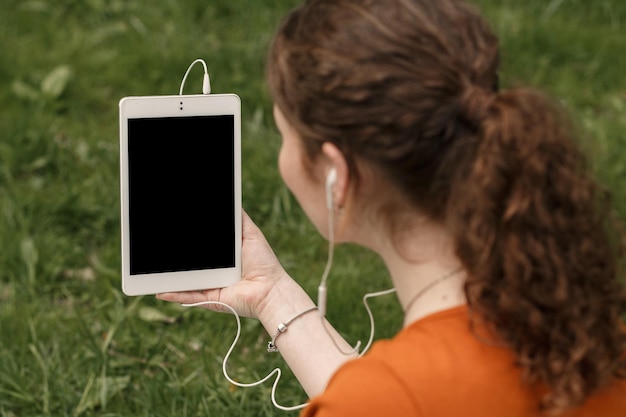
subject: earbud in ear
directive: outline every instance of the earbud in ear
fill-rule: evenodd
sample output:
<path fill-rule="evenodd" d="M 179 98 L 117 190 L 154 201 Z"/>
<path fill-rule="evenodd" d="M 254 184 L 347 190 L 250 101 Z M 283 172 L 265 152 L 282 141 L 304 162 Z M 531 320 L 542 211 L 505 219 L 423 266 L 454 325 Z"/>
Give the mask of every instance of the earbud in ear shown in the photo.
<path fill-rule="evenodd" d="M 329 210 L 333 210 L 333 202 L 332 187 L 336 184 L 337 174 L 335 168 L 331 168 L 327 176 L 325 189 L 326 191 L 326 198 L 327 206 Z"/>

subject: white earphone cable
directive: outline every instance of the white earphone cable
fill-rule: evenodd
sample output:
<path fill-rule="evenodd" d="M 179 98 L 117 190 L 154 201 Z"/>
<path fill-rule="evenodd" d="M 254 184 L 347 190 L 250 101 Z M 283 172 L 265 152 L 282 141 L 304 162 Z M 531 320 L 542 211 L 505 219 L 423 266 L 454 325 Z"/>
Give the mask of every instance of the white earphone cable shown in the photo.
<path fill-rule="evenodd" d="M 237 325 L 237 330 L 234 338 L 222 362 L 222 371 L 225 378 L 233 385 L 244 388 L 248 388 L 257 386 L 269 380 L 272 376 L 277 375 L 272 385 L 271 396 L 271 400 L 274 406 L 279 409 L 285 411 L 293 411 L 301 409 L 307 406 L 309 402 L 294 406 L 284 406 L 278 403 L 276 396 L 276 392 L 278 384 L 282 375 L 281 368 L 276 368 L 269 373 L 264 378 L 252 383 L 242 383 L 234 380 L 229 374 L 227 370 L 227 363 L 241 335 L 241 321 L 239 315 L 233 307 L 225 303 L 216 301 L 205 301 L 181 305 L 185 307 L 193 307 L 205 305 L 219 305 L 224 307 L 230 311 L 235 317 Z M 353 352 L 344 352 L 337 344 L 331 336 L 331 340 L 335 343 L 336 348 L 343 354 L 351 355 L 357 353 L 359 357 L 366 353 L 373 342 L 375 331 L 375 327 L 374 318 L 370 307 L 367 301 L 370 298 L 387 295 L 395 292 L 395 289 L 388 289 L 388 290 L 366 294 L 363 298 L 363 302 L 367 311 L 370 321 L 370 334 L 368 342 L 362 352 L 357 352 L 361 342 L 359 341 Z M 325 322 L 324 329 L 328 332 Z"/>
<path fill-rule="evenodd" d="M 205 301 L 201 302 L 182 305 L 186 307 L 192 307 L 211 304 L 225 307 L 235 316 L 237 324 L 237 331 L 235 337 L 224 358 L 222 364 L 222 371 L 226 379 L 232 384 L 239 387 L 246 388 L 257 386 L 267 381 L 274 375 L 276 375 L 271 392 L 271 399 L 274 406 L 279 409 L 285 411 L 292 411 L 304 408 L 309 403 L 305 403 L 295 406 L 284 406 L 278 403 L 276 399 L 276 391 L 278 383 L 282 375 L 282 372 L 280 368 L 276 368 L 273 370 L 263 378 L 253 383 L 245 383 L 237 382 L 229 376 L 227 369 L 227 362 L 237 343 L 241 334 L 241 321 L 239 316 L 235 309 L 228 304 L 216 301 Z"/>
<path fill-rule="evenodd" d="M 368 342 L 364 350 L 359 352 L 361 342 L 359 340 L 351 352 L 346 352 L 340 347 L 328 328 L 325 320 L 327 287 L 327 281 L 333 263 L 334 253 L 334 209 L 332 205 L 332 195 L 329 184 L 334 183 L 334 171 L 332 179 L 326 186 L 327 198 L 327 203 L 329 210 L 328 238 L 329 242 L 329 250 L 326 265 L 318 289 L 318 308 L 323 327 L 340 353 L 349 356 L 353 355 L 362 356 L 369 348 L 373 342 L 375 331 L 375 325 L 374 318 L 367 300 L 371 298 L 385 295 L 395 292 L 395 289 L 366 294 L 362 299 L 370 320 L 370 334 Z M 294 411 L 304 408 L 309 402 L 294 406 L 283 406 L 276 401 L 276 392 L 282 373 L 281 368 L 275 368 L 263 378 L 253 383 L 243 383 L 235 381 L 227 372 L 227 363 L 241 335 L 241 321 L 239 315 L 233 307 L 225 303 L 217 301 L 205 301 L 182 305 L 186 307 L 192 307 L 206 305 L 220 305 L 230 311 L 236 317 L 237 329 L 236 334 L 222 362 L 222 371 L 226 379 L 232 384 L 239 387 L 246 388 L 257 386 L 269 380 L 272 376 L 276 375 L 271 392 L 271 399 L 274 406 L 282 411 Z M 210 94 L 211 89 L 207 66 L 203 59 L 195 59 L 190 65 L 185 73 L 181 83 L 179 95 L 183 94 L 184 85 L 191 68 L 197 63 L 201 63 L 204 69 L 203 86 L 203 94 Z"/>
<path fill-rule="evenodd" d="M 367 344 L 359 354 L 359 356 L 363 356 L 367 352 L 371 346 L 373 342 L 375 334 L 375 321 L 370 307 L 368 303 L 368 299 L 395 293 L 396 291 L 395 287 L 387 290 L 376 292 L 368 293 L 363 296 L 363 303 L 367 312 L 370 322 L 370 336 Z"/>
<path fill-rule="evenodd" d="M 328 328 L 326 323 L 325 312 L 326 314 L 327 294 L 327 281 L 332 265 L 334 257 L 334 209 L 332 206 L 332 202 L 329 203 L 328 228 L 328 239 L 329 245 L 327 262 L 318 289 L 318 305 L 320 318 L 323 327 L 326 332 L 338 351 L 345 356 L 359 355 L 359 349 L 361 345 L 361 341 L 358 341 L 351 351 L 346 351 L 341 347 L 340 347 Z"/>
<path fill-rule="evenodd" d="M 197 63 L 201 63 L 203 67 L 204 71 L 203 78 L 202 93 L 206 95 L 211 93 L 211 89 L 210 80 L 206 63 L 203 59 L 199 58 L 192 62 L 186 71 L 182 80 L 179 92 L 179 95 L 183 95 L 183 91 L 186 80 L 189 73 L 193 66 Z"/>
<path fill-rule="evenodd" d="M 332 186 L 335 185 L 336 177 L 336 172 L 333 167 L 328 174 L 326 182 L 326 195 L 328 214 L 328 239 L 329 245 L 327 262 L 318 289 L 318 308 L 323 327 L 338 351 L 345 356 L 349 356 L 356 355 L 358 358 L 367 352 L 373 341 L 375 333 L 375 323 L 371 309 L 368 303 L 368 299 L 393 293 L 396 291 L 395 288 L 383 291 L 365 294 L 363 301 L 366 310 L 370 321 L 370 334 L 368 342 L 365 348 L 359 352 L 361 341 L 358 341 L 351 351 L 346 351 L 340 347 L 327 326 L 325 317 L 327 300 L 327 282 L 334 258 L 335 224 L 334 207 L 332 191 Z"/>

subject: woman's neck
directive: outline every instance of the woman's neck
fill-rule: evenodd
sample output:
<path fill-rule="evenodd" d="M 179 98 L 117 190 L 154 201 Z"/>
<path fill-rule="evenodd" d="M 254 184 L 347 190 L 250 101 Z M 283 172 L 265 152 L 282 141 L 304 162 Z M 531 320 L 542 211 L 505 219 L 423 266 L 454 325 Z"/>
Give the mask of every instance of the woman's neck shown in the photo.
<path fill-rule="evenodd" d="M 373 234 L 370 247 L 382 257 L 388 269 L 397 292 L 398 299 L 404 311 L 404 327 L 428 315 L 465 304 L 466 300 L 464 290 L 466 275 L 458 258 L 454 252 L 452 238 L 438 225 L 421 223 L 412 230 L 405 232 L 400 236 L 391 236 L 385 233 L 385 238 L 381 239 L 381 233 Z"/>
<path fill-rule="evenodd" d="M 398 209 L 394 217 L 397 227 L 390 226 L 390 222 L 381 220 L 375 209 L 366 204 L 347 204 L 345 214 L 338 219 L 338 230 L 339 241 L 356 243 L 369 248 L 380 255 L 388 268 L 400 303 L 404 311 L 404 326 L 433 313 L 466 304 L 464 289 L 466 274 L 455 252 L 453 239 L 443 226 L 435 222 L 431 222 L 409 205 L 406 210 Z"/>

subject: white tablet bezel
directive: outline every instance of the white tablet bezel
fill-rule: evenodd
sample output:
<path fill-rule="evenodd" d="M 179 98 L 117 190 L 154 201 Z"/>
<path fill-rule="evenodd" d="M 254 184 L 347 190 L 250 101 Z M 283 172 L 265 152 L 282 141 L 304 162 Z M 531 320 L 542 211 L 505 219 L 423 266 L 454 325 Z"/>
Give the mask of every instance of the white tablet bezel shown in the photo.
<path fill-rule="evenodd" d="M 124 293 L 130 296 L 226 287 L 241 279 L 241 116 L 241 105 L 239 97 L 233 94 L 213 94 L 209 95 L 196 95 L 125 97 L 119 101 L 120 117 L 120 176 L 121 210 L 122 289 Z M 234 192 L 235 222 L 235 267 L 225 268 L 130 275 L 129 193 L 128 174 L 128 120 L 134 118 L 149 118 L 207 116 L 214 115 L 234 115 L 234 168 L 235 188 Z"/>

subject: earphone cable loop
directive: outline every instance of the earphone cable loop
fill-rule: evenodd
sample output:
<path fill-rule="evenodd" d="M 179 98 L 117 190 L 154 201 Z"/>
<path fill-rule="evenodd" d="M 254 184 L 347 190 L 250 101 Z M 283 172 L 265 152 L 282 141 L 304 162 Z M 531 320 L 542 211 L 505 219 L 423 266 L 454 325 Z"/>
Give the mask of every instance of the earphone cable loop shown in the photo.
<path fill-rule="evenodd" d="M 203 94 L 210 94 L 211 87 L 210 86 L 210 81 L 208 73 L 208 69 L 206 63 L 203 59 L 199 58 L 191 63 L 187 69 L 184 75 L 180 86 L 179 95 L 183 95 L 184 86 L 187 78 L 193 66 L 197 63 L 201 63 L 203 67 L 204 72 L 203 79 L 203 85 L 202 90 Z"/>
<path fill-rule="evenodd" d="M 278 403 L 276 399 L 276 392 L 279 381 L 282 375 L 282 372 L 280 368 L 275 368 L 263 378 L 253 383 L 243 383 L 236 381 L 228 375 L 227 364 L 229 359 L 241 335 L 241 322 L 240 317 L 233 307 L 225 303 L 217 301 L 205 301 L 181 305 L 185 307 L 193 307 L 205 305 L 219 305 L 226 308 L 236 317 L 237 329 L 234 339 L 226 353 L 222 362 L 222 371 L 225 378 L 233 385 L 243 388 L 250 388 L 260 385 L 269 380 L 272 376 L 277 375 L 272 385 L 271 398 L 273 405 L 277 408 L 284 411 L 292 411 L 301 409 L 307 406 L 309 402 L 294 406 L 284 406 Z"/>

